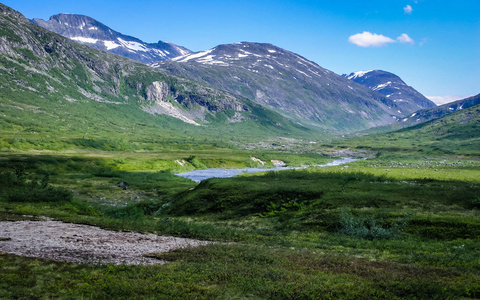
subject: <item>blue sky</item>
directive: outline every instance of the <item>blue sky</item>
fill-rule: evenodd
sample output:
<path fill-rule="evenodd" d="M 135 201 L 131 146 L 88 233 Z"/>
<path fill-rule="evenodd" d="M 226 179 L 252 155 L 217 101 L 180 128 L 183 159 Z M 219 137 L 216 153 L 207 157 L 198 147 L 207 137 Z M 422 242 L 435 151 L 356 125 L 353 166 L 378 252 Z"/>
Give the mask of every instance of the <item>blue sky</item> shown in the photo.
<path fill-rule="evenodd" d="M 466 96 L 480 93 L 480 0 L 336 0 L 302 0 L 298 1 L 276 0 L 215 1 L 211 0 L 159 1 L 148 0 L 126 1 L 85 0 L 81 1 L 65 0 L 4 0 L 3 3 L 21 12 L 28 18 L 48 19 L 51 15 L 64 12 L 87 15 L 94 18 L 115 30 L 141 39 L 146 42 L 166 41 L 187 47 L 193 51 L 206 50 L 221 44 L 245 41 L 270 43 L 299 54 L 323 67 L 340 74 L 363 70 L 380 69 L 392 72 L 426 96 Z"/>

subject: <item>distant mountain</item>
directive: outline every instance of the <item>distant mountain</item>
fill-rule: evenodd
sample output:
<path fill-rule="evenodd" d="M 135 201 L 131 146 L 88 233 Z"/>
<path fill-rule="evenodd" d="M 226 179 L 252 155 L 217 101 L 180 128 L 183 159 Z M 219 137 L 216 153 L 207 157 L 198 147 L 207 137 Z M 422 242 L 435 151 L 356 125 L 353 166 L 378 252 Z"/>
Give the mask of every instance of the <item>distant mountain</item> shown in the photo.
<path fill-rule="evenodd" d="M 463 108 L 437 118 L 405 128 L 385 133 L 375 133 L 358 137 L 354 137 L 349 139 L 337 140 L 332 143 L 338 147 L 348 147 L 360 149 L 369 149 L 374 151 L 378 151 L 379 155 L 383 155 L 387 153 L 397 152 L 400 156 L 406 153 L 411 153 L 416 152 L 427 160 L 430 155 L 446 155 L 450 157 L 460 156 L 480 157 L 480 103 L 472 106 Z"/>
<path fill-rule="evenodd" d="M 310 129 L 298 125 L 281 116 L 246 99 L 190 80 L 173 76 L 126 58 L 79 44 L 32 23 L 18 12 L 0 3 L 0 129 L 1 133 L 0 148 L 7 147 L 1 140 L 8 139 L 3 130 L 9 129 L 14 138 L 20 134 L 45 134 L 56 139 L 69 140 L 73 136 L 85 139 L 102 136 L 108 138 L 121 134 L 143 140 L 155 140 L 181 136 L 182 140 L 214 136 L 222 139 L 243 136 L 245 141 L 253 138 L 253 133 L 259 136 L 276 136 L 310 134 Z M 320 131 L 315 131 L 315 135 L 321 135 Z"/>
<path fill-rule="evenodd" d="M 409 86 L 398 76 L 392 73 L 380 70 L 373 70 L 369 71 L 359 71 L 343 76 L 351 80 L 368 87 L 374 91 L 381 93 L 391 100 L 395 102 L 398 107 L 401 114 L 407 114 L 425 108 L 436 107 L 435 103 L 428 99 L 420 93 L 410 86 Z"/>
<path fill-rule="evenodd" d="M 418 125 L 441 118 L 455 112 L 463 110 L 476 105 L 480 104 L 480 93 L 478 95 L 439 106 L 423 109 L 399 118 L 396 122 L 390 124 L 369 129 L 355 134 L 356 135 L 362 135 L 380 133 L 392 132 L 403 128 L 407 128 Z"/>
<path fill-rule="evenodd" d="M 147 64 L 172 58 L 190 53 L 191 51 L 183 47 L 174 44 L 161 41 L 157 43 L 146 43 L 134 37 L 128 36 L 115 31 L 91 17 L 73 14 L 58 14 L 53 16 L 47 21 L 40 19 L 32 19 L 31 22 L 73 40 L 99 49 L 108 51 Z"/>
<path fill-rule="evenodd" d="M 480 157 L 480 103 L 472 106 L 459 109 L 441 117 L 406 128 L 380 136 L 373 136 L 377 145 L 384 144 L 391 148 L 396 146 L 400 149 L 404 147 L 415 149 L 420 153 L 429 154 L 428 153 Z"/>
<path fill-rule="evenodd" d="M 480 104 L 480 93 L 478 95 L 439 106 L 434 107 L 420 110 L 399 120 L 398 122 L 402 127 L 406 127 L 414 125 L 439 118 L 445 116 L 454 112 L 468 108 L 472 106 Z"/>
<path fill-rule="evenodd" d="M 299 55 L 269 44 L 244 42 L 234 44 L 220 45 L 212 49 L 175 58 L 171 61 L 166 61 L 153 64 L 153 67 L 165 70 L 172 74 L 188 78 L 234 94 L 243 96 L 265 107 L 273 109 L 294 120 L 303 124 L 314 124 L 328 130 L 339 132 L 348 132 L 391 123 L 399 116 L 399 108 L 394 101 L 364 86 L 347 79 L 321 67 L 315 63 L 304 58 Z"/>

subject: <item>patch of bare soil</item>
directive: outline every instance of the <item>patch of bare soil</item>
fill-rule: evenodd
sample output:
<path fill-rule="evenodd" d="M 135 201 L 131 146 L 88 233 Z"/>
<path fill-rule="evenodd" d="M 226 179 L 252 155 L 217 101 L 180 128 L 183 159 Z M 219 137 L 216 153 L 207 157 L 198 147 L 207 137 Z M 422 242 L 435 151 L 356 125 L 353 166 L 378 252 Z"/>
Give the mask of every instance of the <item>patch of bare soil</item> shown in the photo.
<path fill-rule="evenodd" d="M 164 263 L 163 261 L 152 258 L 144 257 L 145 254 L 163 252 L 185 247 L 193 247 L 207 244 L 208 242 L 168 236 L 160 236 L 153 234 L 144 234 L 132 232 L 119 232 L 101 229 L 97 227 L 50 220 L 44 221 L 30 221 L 0 222 L 0 252 L 9 253 L 22 256 L 44 258 L 60 261 L 88 264 L 122 264 L 135 265 L 142 264 L 147 265 Z"/>

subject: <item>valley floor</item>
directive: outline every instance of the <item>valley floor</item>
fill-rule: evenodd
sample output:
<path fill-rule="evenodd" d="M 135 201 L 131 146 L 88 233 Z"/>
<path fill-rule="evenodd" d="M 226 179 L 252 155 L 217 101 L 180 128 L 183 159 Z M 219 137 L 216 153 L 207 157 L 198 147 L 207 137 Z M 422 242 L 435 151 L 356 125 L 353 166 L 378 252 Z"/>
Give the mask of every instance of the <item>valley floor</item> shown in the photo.
<path fill-rule="evenodd" d="M 239 175 L 233 178 L 211 179 L 198 183 L 175 176 L 175 172 L 212 167 L 246 167 L 258 162 L 250 157 L 263 161 L 282 160 L 289 165 L 324 164 L 333 159 L 316 154 L 229 150 L 143 153 L 101 152 L 3 152 L 0 158 L 0 287 L 0 299 L 35 299 L 54 298 L 77 299 L 129 299 L 133 298 L 188 299 L 434 299 L 480 298 L 480 161 L 449 156 L 388 155 L 353 162 L 348 165 Z M 173 248 L 165 247 L 163 236 L 174 236 Z M 142 265 L 115 264 L 119 262 L 146 263 Z M 183 242 L 196 246 L 178 248 Z M 133 258 L 123 257 L 125 249 Z M 147 265 L 162 260 L 169 263 Z M 74 245 L 81 245 L 80 253 Z"/>

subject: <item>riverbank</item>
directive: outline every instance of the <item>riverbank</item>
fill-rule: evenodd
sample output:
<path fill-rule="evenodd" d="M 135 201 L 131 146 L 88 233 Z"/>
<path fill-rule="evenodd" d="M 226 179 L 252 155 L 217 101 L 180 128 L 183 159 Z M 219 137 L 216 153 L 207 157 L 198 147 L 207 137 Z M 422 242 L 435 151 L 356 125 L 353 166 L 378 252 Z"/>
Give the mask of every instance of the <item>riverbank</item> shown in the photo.
<path fill-rule="evenodd" d="M 246 168 L 236 169 L 214 168 L 203 169 L 180 173 L 174 174 L 180 177 L 187 178 L 196 182 L 200 182 L 207 179 L 214 178 L 230 178 L 238 175 L 244 173 L 253 173 L 275 171 L 280 171 L 298 169 L 305 169 L 311 167 L 326 167 L 337 166 L 347 164 L 359 160 L 359 159 L 348 157 L 344 157 L 342 158 L 333 160 L 333 161 L 325 164 L 319 165 L 308 165 L 304 166 L 292 167 L 281 165 L 275 165 L 271 168 Z"/>

